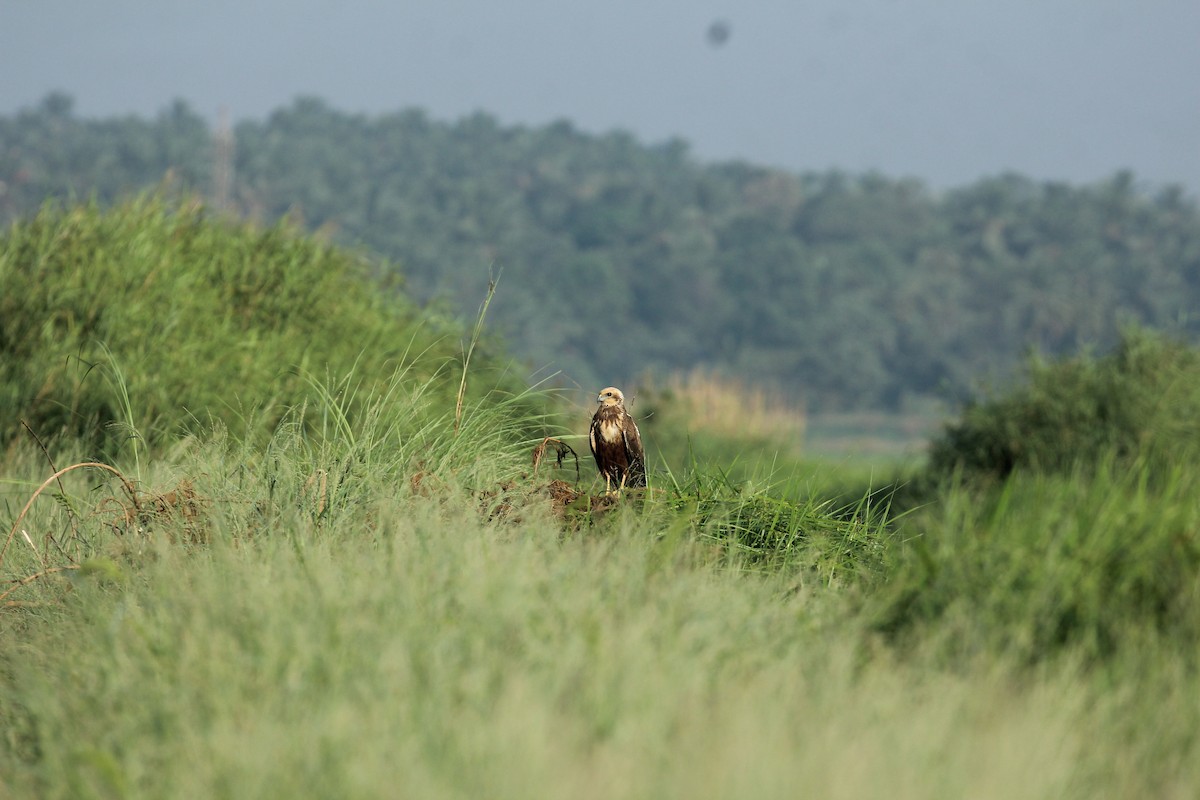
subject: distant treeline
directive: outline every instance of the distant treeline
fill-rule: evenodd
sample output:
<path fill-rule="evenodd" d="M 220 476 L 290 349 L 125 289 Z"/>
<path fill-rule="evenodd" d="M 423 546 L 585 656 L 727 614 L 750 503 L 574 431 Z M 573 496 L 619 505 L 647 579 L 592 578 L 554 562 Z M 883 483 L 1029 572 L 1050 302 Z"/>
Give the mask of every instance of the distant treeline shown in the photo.
<path fill-rule="evenodd" d="M 835 172 L 795 174 L 739 162 L 703 164 L 678 139 L 648 146 L 626 133 L 584 134 L 565 121 L 540 127 L 504 126 L 486 113 L 442 123 L 415 109 L 375 116 L 342 113 L 311 97 L 232 129 L 232 147 L 183 101 L 155 117 L 80 118 L 68 96 L 52 93 L 36 107 L 0 119 L 0 222 L 28 216 L 49 198 L 111 201 L 162 183 L 204 195 L 232 212 L 268 222 L 288 213 L 346 243 L 362 246 L 400 263 L 408 291 L 421 301 L 441 299 L 451 313 L 473 318 L 491 275 L 503 274 L 488 322 L 503 332 L 511 351 L 541 370 L 560 370 L 586 387 L 628 381 L 642 373 L 704 366 L 790 391 L 814 407 L 897 408 L 931 395 L 959 395 L 983 377 L 1005 377 L 1028 348 L 1054 355 L 1116 343 L 1122 324 L 1134 322 L 1196 338 L 1200 325 L 1200 212 L 1194 199 L 1175 186 L 1149 191 L 1125 171 L 1094 185 L 1076 186 L 1003 174 L 948 192 L 934 192 L 916 180 Z"/>

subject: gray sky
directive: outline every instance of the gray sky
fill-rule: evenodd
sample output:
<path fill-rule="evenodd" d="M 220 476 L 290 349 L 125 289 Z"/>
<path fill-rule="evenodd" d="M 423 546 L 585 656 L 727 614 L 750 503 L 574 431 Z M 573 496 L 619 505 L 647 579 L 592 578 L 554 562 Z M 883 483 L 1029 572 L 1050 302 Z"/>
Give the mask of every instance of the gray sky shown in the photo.
<path fill-rule="evenodd" d="M 701 159 L 736 158 L 798 170 L 830 168 L 919 177 L 936 187 L 955 186 L 1010 169 L 1041 179 L 1096 180 L 1128 167 L 1151 186 L 1177 182 L 1200 194 L 1200 0 L 608 0 L 194 0 L 0 0 L 0 114 L 31 106 L 50 90 L 66 90 L 84 115 L 155 114 L 178 96 L 212 120 L 224 105 L 238 118 L 260 118 L 302 94 L 318 95 L 340 110 L 377 112 L 419 105 L 441 120 L 484 109 L 507 123 L 538 124 L 566 117 L 586 131 L 627 129 L 649 142 L 679 135 Z M 733 35 L 719 48 L 706 41 L 705 30 L 716 19 L 727 20 Z"/>

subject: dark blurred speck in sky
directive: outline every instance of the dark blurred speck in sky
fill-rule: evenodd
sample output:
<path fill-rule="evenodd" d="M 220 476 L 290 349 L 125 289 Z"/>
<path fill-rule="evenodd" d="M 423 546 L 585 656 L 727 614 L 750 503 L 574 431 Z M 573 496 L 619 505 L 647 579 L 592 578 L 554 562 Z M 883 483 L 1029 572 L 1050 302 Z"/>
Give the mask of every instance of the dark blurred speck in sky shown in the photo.
<path fill-rule="evenodd" d="M 727 43 L 731 35 L 731 26 L 728 21 L 719 19 L 712 22 L 708 28 L 706 36 L 708 43 L 714 47 L 720 47 Z"/>

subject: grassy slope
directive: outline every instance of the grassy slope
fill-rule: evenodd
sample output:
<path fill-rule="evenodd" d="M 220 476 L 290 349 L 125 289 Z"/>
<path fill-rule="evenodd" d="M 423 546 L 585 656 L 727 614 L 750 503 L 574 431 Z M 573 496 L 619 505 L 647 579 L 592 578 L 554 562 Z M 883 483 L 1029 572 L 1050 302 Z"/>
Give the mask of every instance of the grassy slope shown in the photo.
<path fill-rule="evenodd" d="M 21 419 L 42 437 L 83 438 L 97 451 L 115 454 L 129 434 L 113 424 L 136 424 L 147 441 L 169 441 L 192 422 L 202 429 L 214 418 L 235 434 L 265 435 L 290 407 L 314 399 L 312 380 L 329 384 L 348 375 L 354 382 L 337 389 L 351 397 L 360 381 L 364 395 L 378 390 L 371 385 L 420 352 L 426 356 L 416 363 L 424 376 L 441 375 L 429 389 L 452 403 L 457 386 L 455 364 L 461 353 L 459 328 L 433 314 L 423 314 L 395 288 L 368 279 L 372 265 L 363 258 L 308 237 L 284 222 L 269 228 L 214 219 L 200 205 L 180 205 L 145 196 L 108 212 L 95 207 L 47 208 L 31 220 L 14 226 L 0 238 L 0 405 L 13 412 L 0 420 L 0 447 L 25 434 Z M 485 374 L 496 361 L 479 352 L 475 367 Z"/>
<path fill-rule="evenodd" d="M 1143 473 L 1135 463 L 1049 475 L 1022 472 L 991 491 L 958 486 L 888 527 L 831 513 L 797 481 L 773 486 L 723 480 L 709 464 L 678 470 L 640 503 L 563 517 L 544 490 L 548 477 L 573 479 L 573 471 L 529 473 L 528 411 L 537 399 L 480 391 L 457 433 L 433 352 L 391 373 L 358 373 L 317 383 L 261 434 L 242 437 L 217 429 L 164 438 L 137 463 L 127 451 L 116 466 L 140 479 L 139 513 L 108 474 L 77 469 L 36 499 L 0 558 L 2 585 L 58 564 L 80 566 L 15 588 L 0 613 L 0 795 L 55 797 L 479 797 L 579 796 L 584 797 L 1192 797 L 1200 781 L 1196 694 L 1198 480 L 1182 468 Z M 48 473 L 46 454 L 22 436 L 3 461 L 4 533 Z M 61 468 L 87 450 L 66 438 L 48 452 Z M 353 404 L 337 386 L 362 385 Z"/>
<path fill-rule="evenodd" d="M 1097 664 L 1086 639 L 1030 664 L 1024 616 L 1054 605 L 1055 573 L 1080 563 L 1068 553 L 1028 554 L 1044 564 L 1024 590 L 1011 588 L 1021 569 L 967 579 L 968 591 L 893 647 L 880 634 L 874 595 L 830 586 L 813 571 L 756 569 L 719 548 L 681 513 L 616 512 L 597 529 L 568 534 L 536 494 L 519 508 L 521 520 L 488 520 L 469 484 L 518 469 L 518 452 L 481 470 L 481 454 L 447 455 L 443 485 L 433 490 L 365 475 L 350 504 L 326 515 L 300 461 L 279 463 L 209 445 L 153 467 L 150 484 L 173 487 L 180 474 L 196 476 L 207 544 L 185 544 L 197 532 L 182 519 L 150 519 L 149 532 L 117 535 L 90 520 L 81 525 L 97 556 L 85 574 L 39 580 L 17 595 L 33 605 L 3 611 L 0 785 L 14 796 L 415 796 L 792 797 L 799 791 L 832 797 L 1185 797 L 1198 784 L 1194 661 L 1151 627 L 1128 626 L 1117 649 Z M 986 573 L 1029 545 L 985 546 L 1037 523 L 1040 515 L 1026 507 L 994 511 L 976 537 L 951 512 L 944 516 L 945 549 L 934 558 Z M 67 529 L 61 508 L 45 498 L 22 526 L 39 545 L 41 532 Z M 1130 516 L 1154 517 L 1153 507 L 1098 510 L 1109 539 Z M 18 574 L 39 568 L 31 549 L 19 541 L 4 566 Z"/>

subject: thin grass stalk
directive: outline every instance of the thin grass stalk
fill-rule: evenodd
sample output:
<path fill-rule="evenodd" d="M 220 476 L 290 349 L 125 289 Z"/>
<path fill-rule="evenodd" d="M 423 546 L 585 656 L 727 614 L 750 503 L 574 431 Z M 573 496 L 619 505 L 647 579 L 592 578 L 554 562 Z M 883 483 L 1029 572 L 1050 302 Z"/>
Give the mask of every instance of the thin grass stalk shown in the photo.
<path fill-rule="evenodd" d="M 136 482 L 142 483 L 141 454 L 142 437 L 136 426 L 132 403 L 125 374 L 121 369 L 114 354 L 104 341 L 97 342 L 107 360 L 107 369 L 104 373 L 116 395 L 124 418 L 123 424 L 132 443 Z"/>
<path fill-rule="evenodd" d="M 454 434 L 458 435 L 466 389 L 469 364 L 474 350 L 481 335 L 486 314 L 495 293 L 498 277 L 490 279 L 486 297 L 482 304 L 474 327 L 469 345 L 464 354 L 463 369 L 457 396 L 455 413 Z"/>

